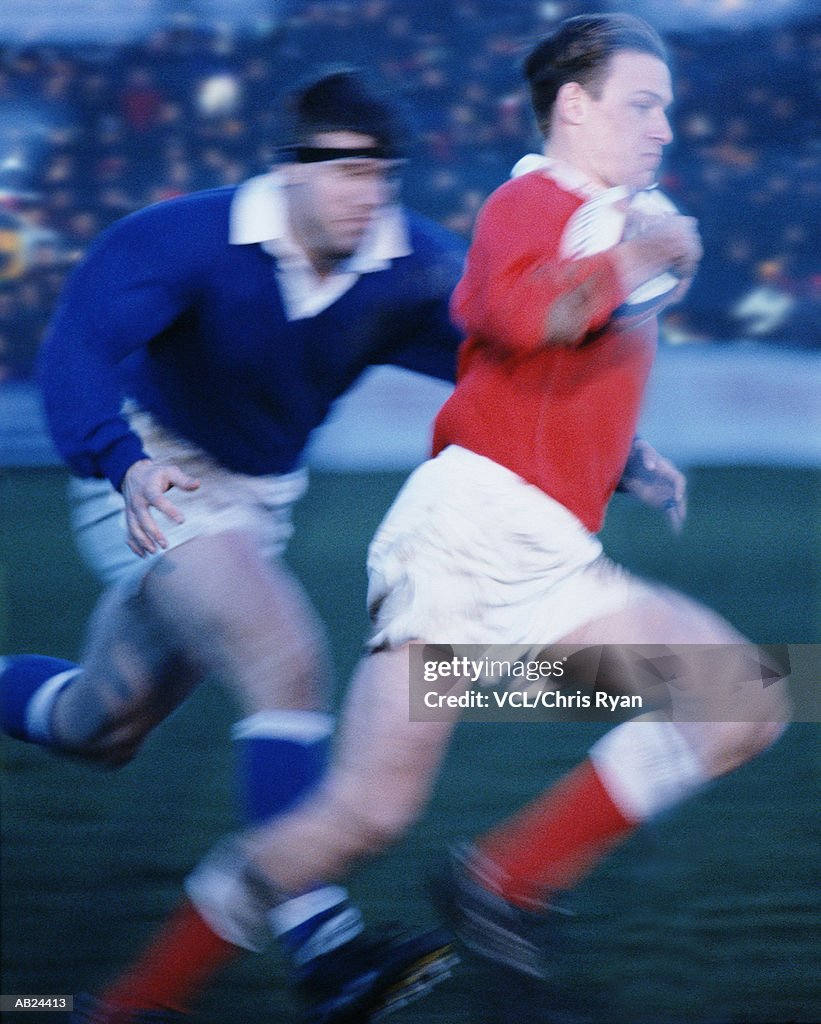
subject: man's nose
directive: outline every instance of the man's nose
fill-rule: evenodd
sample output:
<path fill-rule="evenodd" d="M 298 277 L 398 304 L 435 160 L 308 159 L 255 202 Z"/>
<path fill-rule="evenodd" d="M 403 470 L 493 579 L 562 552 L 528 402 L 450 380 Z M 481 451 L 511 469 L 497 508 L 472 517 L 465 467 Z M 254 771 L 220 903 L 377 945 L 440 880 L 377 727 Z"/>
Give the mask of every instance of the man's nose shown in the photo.
<path fill-rule="evenodd" d="M 673 131 L 669 119 L 663 110 L 659 110 L 651 127 L 652 137 L 660 142 L 661 145 L 667 145 L 673 140 Z"/>

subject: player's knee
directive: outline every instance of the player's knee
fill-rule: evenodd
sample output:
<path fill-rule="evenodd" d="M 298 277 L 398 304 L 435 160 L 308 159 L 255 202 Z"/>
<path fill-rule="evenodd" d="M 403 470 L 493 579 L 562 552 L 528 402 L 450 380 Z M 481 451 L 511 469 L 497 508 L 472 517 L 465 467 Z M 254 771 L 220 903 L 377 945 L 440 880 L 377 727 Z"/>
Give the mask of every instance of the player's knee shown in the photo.
<path fill-rule="evenodd" d="M 746 761 L 764 752 L 776 743 L 787 729 L 786 714 L 778 721 L 757 722 L 745 723 L 746 728 L 739 742 L 742 752 L 747 754 Z"/>
<path fill-rule="evenodd" d="M 750 697 L 745 706 L 751 720 L 743 722 L 726 723 L 725 756 L 732 762 L 731 767 L 737 767 L 763 753 L 777 742 L 786 730 L 791 714 L 791 704 L 784 684 L 782 679 L 766 687 L 756 688 L 755 695 Z"/>
<path fill-rule="evenodd" d="M 293 691 L 307 695 L 320 692 L 324 687 L 324 682 L 329 670 L 326 660 L 325 636 L 320 630 L 309 629 L 297 636 L 292 636 L 278 644 L 277 661 L 281 667 L 278 673 L 280 677 L 288 680 Z"/>
<path fill-rule="evenodd" d="M 54 745 L 71 757 L 101 768 L 116 769 L 128 764 L 134 758 L 150 730 L 152 721 L 149 715 L 134 715 L 111 717 L 104 710 L 104 700 L 93 703 L 86 701 L 73 701 L 69 706 L 58 707 L 53 728 Z"/>
<path fill-rule="evenodd" d="M 317 695 L 322 696 L 327 668 L 324 635 L 310 624 L 302 623 L 285 635 L 281 632 L 276 634 L 261 621 L 240 616 L 230 607 L 224 605 L 208 609 L 201 619 L 202 643 L 200 652 L 211 667 L 229 674 L 229 682 L 247 690 L 252 688 L 256 703 L 260 705 L 281 706 L 283 699 L 311 705 Z"/>
<path fill-rule="evenodd" d="M 107 727 L 86 737 L 83 743 L 73 748 L 71 752 L 88 763 L 102 769 L 115 770 L 124 767 L 135 758 L 146 737 L 145 731 L 134 727 Z"/>
<path fill-rule="evenodd" d="M 366 856 L 374 856 L 382 853 L 391 847 L 403 837 L 411 823 L 409 819 L 400 818 L 395 815 L 369 812 L 359 817 L 359 834 L 361 842 L 361 853 Z"/>
<path fill-rule="evenodd" d="M 400 840 L 418 817 L 418 808 L 415 804 L 388 792 L 375 795 L 372 790 L 365 800 L 361 795 L 368 790 L 360 788 L 353 799 L 341 801 L 340 805 L 347 829 L 354 832 L 361 854 L 371 856 L 381 853 Z"/>
<path fill-rule="evenodd" d="M 787 729 L 786 715 L 780 715 L 778 720 L 767 721 L 721 723 L 715 726 L 712 735 L 712 739 L 705 752 L 705 758 L 711 769 L 711 774 L 716 777 L 733 771 L 763 753 L 777 742 Z"/>

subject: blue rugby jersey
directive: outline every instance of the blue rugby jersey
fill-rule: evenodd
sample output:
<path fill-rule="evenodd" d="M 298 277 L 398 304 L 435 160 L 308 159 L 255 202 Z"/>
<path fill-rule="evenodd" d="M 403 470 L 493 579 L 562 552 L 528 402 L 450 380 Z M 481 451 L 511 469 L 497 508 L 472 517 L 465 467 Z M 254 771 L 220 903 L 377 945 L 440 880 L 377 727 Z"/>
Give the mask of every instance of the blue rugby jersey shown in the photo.
<path fill-rule="evenodd" d="M 361 275 L 350 289 L 314 317 L 288 321 L 271 257 L 258 245 L 229 243 L 230 212 L 235 186 L 196 193 L 149 207 L 121 220 L 102 234 L 67 282 L 41 348 L 40 375 L 46 412 L 57 449 L 78 476 L 105 476 L 118 488 L 128 467 L 146 454 L 121 413 L 123 398 L 131 397 L 165 426 L 199 445 L 231 470 L 254 475 L 291 471 L 298 465 L 311 431 L 323 421 L 333 403 L 369 365 L 390 364 L 448 379 L 455 377 L 455 354 L 462 337 L 448 316 L 449 297 L 462 272 L 466 244 L 424 217 L 405 210 L 412 252 L 393 260 L 388 267 Z"/>

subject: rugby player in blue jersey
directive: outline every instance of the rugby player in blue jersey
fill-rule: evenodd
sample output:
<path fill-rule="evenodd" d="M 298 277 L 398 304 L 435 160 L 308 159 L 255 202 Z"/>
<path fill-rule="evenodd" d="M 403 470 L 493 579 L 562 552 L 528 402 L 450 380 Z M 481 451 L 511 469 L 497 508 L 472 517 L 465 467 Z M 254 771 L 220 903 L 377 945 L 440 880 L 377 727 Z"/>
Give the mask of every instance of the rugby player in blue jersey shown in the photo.
<path fill-rule="evenodd" d="M 156 205 L 125 218 L 101 236 L 67 283 L 43 347 L 41 373 L 45 407 L 56 446 L 79 479 L 72 508 L 79 544 L 109 585 L 91 621 L 81 665 L 32 654 L 6 659 L 0 668 L 3 729 L 13 736 L 102 765 L 121 766 L 133 757 L 148 734 L 210 673 L 233 691 L 243 711 L 234 731 L 248 826 L 273 819 L 311 790 L 322 774 L 334 722 L 326 710 L 327 658 L 322 627 L 302 587 L 280 559 L 291 532 L 291 509 L 307 485 L 304 454 L 311 432 L 367 366 L 386 363 L 452 379 L 460 336 L 448 317 L 448 300 L 463 267 L 464 245 L 437 226 L 399 205 L 396 181 L 404 134 L 395 110 L 357 71 L 329 72 L 294 95 L 287 141 L 275 170 L 236 187 L 204 191 Z M 208 974 L 243 950 L 259 950 L 271 931 L 281 939 L 309 1005 L 308 1021 L 368 1020 L 445 976 L 453 957 L 443 932 L 371 940 L 344 889 L 330 885 L 297 894 L 278 891 L 230 858 L 216 871 L 212 858 L 187 887 L 189 896 L 146 956 L 98 998 L 80 1003 L 75 1020 L 103 1024 L 179 1019 Z"/>

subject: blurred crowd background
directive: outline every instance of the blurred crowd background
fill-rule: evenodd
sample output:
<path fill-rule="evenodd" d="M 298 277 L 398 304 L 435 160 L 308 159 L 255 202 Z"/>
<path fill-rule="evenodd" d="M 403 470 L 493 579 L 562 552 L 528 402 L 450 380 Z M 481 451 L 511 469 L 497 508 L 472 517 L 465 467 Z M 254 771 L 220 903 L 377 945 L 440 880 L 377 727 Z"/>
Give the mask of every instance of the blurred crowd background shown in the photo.
<path fill-rule="evenodd" d="M 290 3 L 237 1 L 233 11 L 247 16 L 225 21 L 226 4 L 134 0 L 126 6 L 74 2 L 79 12 L 98 18 L 101 38 L 54 38 L 29 4 L 28 30 L 5 31 L 0 14 L 0 381 L 31 377 L 42 332 L 66 273 L 101 229 L 132 210 L 192 190 L 236 183 L 271 166 L 279 136 L 282 93 L 309 74 L 337 61 L 366 66 L 404 103 L 417 135 L 404 175 L 406 202 L 467 237 L 478 208 L 521 155 L 540 147 L 520 75 L 521 61 L 535 40 L 566 16 L 602 9 L 640 10 L 653 15 L 653 4 L 477 0 L 294 0 Z M 686 303 L 666 316 L 663 331 L 668 344 L 760 341 L 775 345 L 821 350 L 821 270 L 819 266 L 819 71 L 821 67 L 821 21 L 809 5 L 773 0 L 766 7 L 785 10 L 779 20 L 702 19 L 693 1 L 657 7 L 677 16 L 662 28 L 674 58 L 676 139 L 669 149 L 661 185 L 683 210 L 699 218 L 707 250 L 702 269 Z M 117 8 L 136 16 L 161 6 L 167 16 L 128 33 L 111 20 Z M 745 0 L 715 0 L 730 16 L 744 11 Z"/>

